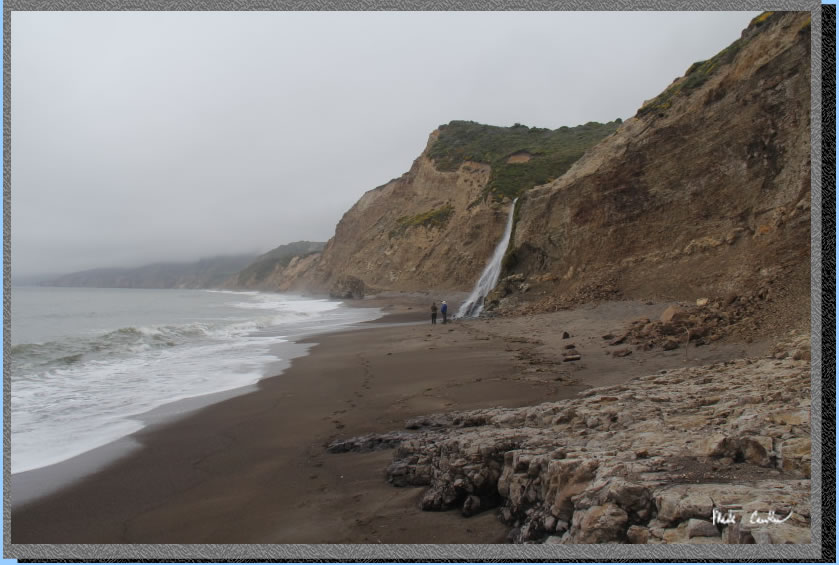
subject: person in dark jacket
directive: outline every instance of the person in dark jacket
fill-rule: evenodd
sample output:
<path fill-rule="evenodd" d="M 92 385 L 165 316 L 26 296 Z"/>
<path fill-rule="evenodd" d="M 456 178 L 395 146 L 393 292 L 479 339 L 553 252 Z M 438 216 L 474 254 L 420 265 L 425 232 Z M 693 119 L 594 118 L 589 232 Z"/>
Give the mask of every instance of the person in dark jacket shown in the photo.
<path fill-rule="evenodd" d="M 432 324 L 436 324 L 437 312 L 437 308 L 436 303 L 433 302 L 431 306 L 431 322 Z"/>
<path fill-rule="evenodd" d="M 441 303 L 440 311 L 442 315 L 442 323 L 445 324 L 447 323 L 447 304 L 445 300 Z"/>

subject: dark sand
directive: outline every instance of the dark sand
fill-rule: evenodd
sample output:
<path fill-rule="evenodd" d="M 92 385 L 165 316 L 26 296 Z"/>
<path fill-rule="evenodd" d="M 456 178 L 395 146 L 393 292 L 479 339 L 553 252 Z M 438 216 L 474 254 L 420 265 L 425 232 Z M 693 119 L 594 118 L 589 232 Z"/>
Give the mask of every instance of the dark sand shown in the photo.
<path fill-rule="evenodd" d="M 333 439 L 401 429 L 406 418 L 437 412 L 496 406 L 519 406 L 571 397 L 587 387 L 621 382 L 631 377 L 688 364 L 704 364 L 744 355 L 743 346 L 717 344 L 689 350 L 687 361 L 683 349 L 667 352 L 635 352 L 630 357 L 612 358 L 601 335 L 641 316 L 657 317 L 666 304 L 612 303 L 603 306 L 520 318 L 431 325 L 421 307 L 394 308 L 394 314 L 360 329 L 316 337 L 309 355 L 293 359 L 290 370 L 261 382 L 257 390 L 204 408 L 180 420 L 147 428 L 130 439 L 142 446 L 108 466 L 55 493 L 11 509 L 11 543 L 435 543 L 504 543 L 507 529 L 491 511 L 466 519 L 457 512 L 421 512 L 417 506 L 423 488 L 392 488 L 384 478 L 392 451 L 363 454 L 327 454 L 324 446 Z M 575 343 L 583 358 L 578 363 L 559 362 L 564 344 Z M 567 341 L 560 338 L 563 329 L 573 334 Z M 755 344 L 749 354 L 765 345 Z"/>

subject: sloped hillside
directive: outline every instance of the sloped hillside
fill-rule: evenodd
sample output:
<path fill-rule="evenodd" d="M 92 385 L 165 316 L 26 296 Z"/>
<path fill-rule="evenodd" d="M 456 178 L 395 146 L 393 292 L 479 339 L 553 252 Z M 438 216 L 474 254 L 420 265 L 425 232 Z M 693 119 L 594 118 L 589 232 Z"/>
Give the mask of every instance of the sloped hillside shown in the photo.
<path fill-rule="evenodd" d="M 321 242 L 297 241 L 279 246 L 258 257 L 234 277 L 227 281 L 225 286 L 229 288 L 247 288 L 273 290 L 284 290 L 284 286 L 292 277 L 302 265 L 310 265 L 313 260 L 317 258 L 326 244 Z"/>
<path fill-rule="evenodd" d="M 561 178 L 526 193 L 519 203 L 518 220 L 505 265 L 508 280 L 501 283 L 495 297 L 502 309 L 539 311 L 597 299 L 654 297 L 690 301 L 707 296 L 748 303 L 760 302 L 768 321 L 807 325 L 809 313 L 810 228 L 810 17 L 808 12 L 768 12 L 755 19 L 735 43 L 710 60 L 695 63 L 662 94 L 642 105 L 635 117 L 624 122 L 616 133 L 593 148 Z"/>
<path fill-rule="evenodd" d="M 42 284 L 49 286 L 72 287 L 124 288 L 219 288 L 230 278 L 254 259 L 254 255 L 238 255 L 236 256 L 224 256 L 202 259 L 196 262 L 184 263 L 157 263 L 135 268 L 122 269 L 118 268 L 88 270 L 64 275 Z"/>

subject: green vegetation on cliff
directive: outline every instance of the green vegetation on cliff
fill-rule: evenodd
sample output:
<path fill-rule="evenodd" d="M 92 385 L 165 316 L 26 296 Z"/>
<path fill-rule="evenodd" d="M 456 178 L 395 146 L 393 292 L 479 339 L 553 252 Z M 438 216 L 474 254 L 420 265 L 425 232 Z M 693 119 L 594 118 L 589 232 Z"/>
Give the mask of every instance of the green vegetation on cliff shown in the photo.
<path fill-rule="evenodd" d="M 770 11 L 753 18 L 743 36 L 732 43 L 709 60 L 695 62 L 687 70 L 684 76 L 676 80 L 662 93 L 642 106 L 635 115 L 639 117 L 652 113 L 662 113 L 671 107 L 675 97 L 682 94 L 687 95 L 701 86 L 723 66 L 732 62 L 734 58 L 771 18 L 781 16 L 775 12 Z"/>
<path fill-rule="evenodd" d="M 453 207 L 449 204 L 439 208 L 433 209 L 423 213 L 412 216 L 406 216 L 400 217 L 397 221 L 397 226 L 389 234 L 389 238 L 397 237 L 410 228 L 418 226 L 431 227 L 442 227 L 447 223 L 453 212 Z"/>
<path fill-rule="evenodd" d="M 238 274 L 238 284 L 243 285 L 261 282 L 273 272 L 277 266 L 286 267 L 294 257 L 304 257 L 323 250 L 325 243 L 319 242 L 299 241 L 280 246 L 258 257 Z"/>
<path fill-rule="evenodd" d="M 564 127 L 554 130 L 543 128 L 532 128 L 519 124 L 507 128 L 484 125 L 469 121 L 454 121 L 439 127 L 439 136 L 430 149 L 429 156 L 439 171 L 453 171 L 466 161 L 486 163 L 491 166 L 491 174 L 482 198 L 491 195 L 497 201 L 518 196 L 532 187 L 546 183 L 560 176 L 592 146 L 615 131 L 622 122 L 618 120 L 604 124 L 593 122 L 574 127 Z"/>

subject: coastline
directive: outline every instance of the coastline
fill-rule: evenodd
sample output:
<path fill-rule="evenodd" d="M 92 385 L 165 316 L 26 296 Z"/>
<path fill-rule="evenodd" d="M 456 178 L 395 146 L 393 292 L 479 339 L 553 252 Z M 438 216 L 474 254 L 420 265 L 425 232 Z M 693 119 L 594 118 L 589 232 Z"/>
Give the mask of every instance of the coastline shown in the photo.
<path fill-rule="evenodd" d="M 125 420 L 136 423 L 136 430 L 90 446 L 85 450 L 64 459 L 38 467 L 10 474 L 13 508 L 60 490 L 97 471 L 138 448 L 140 444 L 134 438 L 135 434 L 141 433 L 144 429 L 168 424 L 210 405 L 257 390 L 259 380 L 245 384 L 238 384 L 229 388 L 172 399 L 145 411 L 123 416 Z M 312 344 L 302 343 L 305 338 L 335 332 L 345 331 L 361 324 L 379 319 L 384 314 L 381 309 L 372 306 L 366 309 L 371 311 L 376 318 L 368 321 L 369 315 L 363 314 L 361 320 L 309 325 L 290 324 L 281 331 L 279 327 L 254 331 L 253 336 L 282 337 L 281 341 L 270 345 L 267 351 L 275 358 L 264 365 L 260 380 L 280 375 L 289 368 L 293 359 L 307 354 Z M 348 309 L 345 302 L 330 300 L 341 304 L 341 308 Z M 314 297 L 314 299 L 329 299 L 325 297 Z"/>
<path fill-rule="evenodd" d="M 660 369 L 685 365 L 683 350 L 645 352 L 627 359 L 604 355 L 600 334 L 621 328 L 630 319 L 661 312 L 662 304 L 611 303 L 541 316 L 459 322 L 431 327 L 422 309 L 409 306 L 394 308 L 384 317 L 348 330 L 302 339 L 310 354 L 294 359 L 280 378 L 264 378 L 253 391 L 204 407 L 184 417 L 148 427 L 131 437 L 140 447 L 107 466 L 46 497 L 12 509 L 11 543 L 503 543 L 508 529 L 489 511 L 465 520 L 456 512 L 422 512 L 417 507 L 423 488 L 394 488 L 384 480 L 384 471 L 392 457 L 391 451 L 329 455 L 324 446 L 335 439 L 402 429 L 406 419 L 433 413 L 499 406 L 515 407 L 572 397 L 587 387 L 612 384 Z M 716 344 L 690 351 L 690 364 L 705 364 L 743 355 L 745 346 Z M 559 328 L 567 328 L 583 355 L 583 363 L 557 364 L 545 356 L 559 345 Z M 375 305 L 364 300 L 357 306 Z"/>

